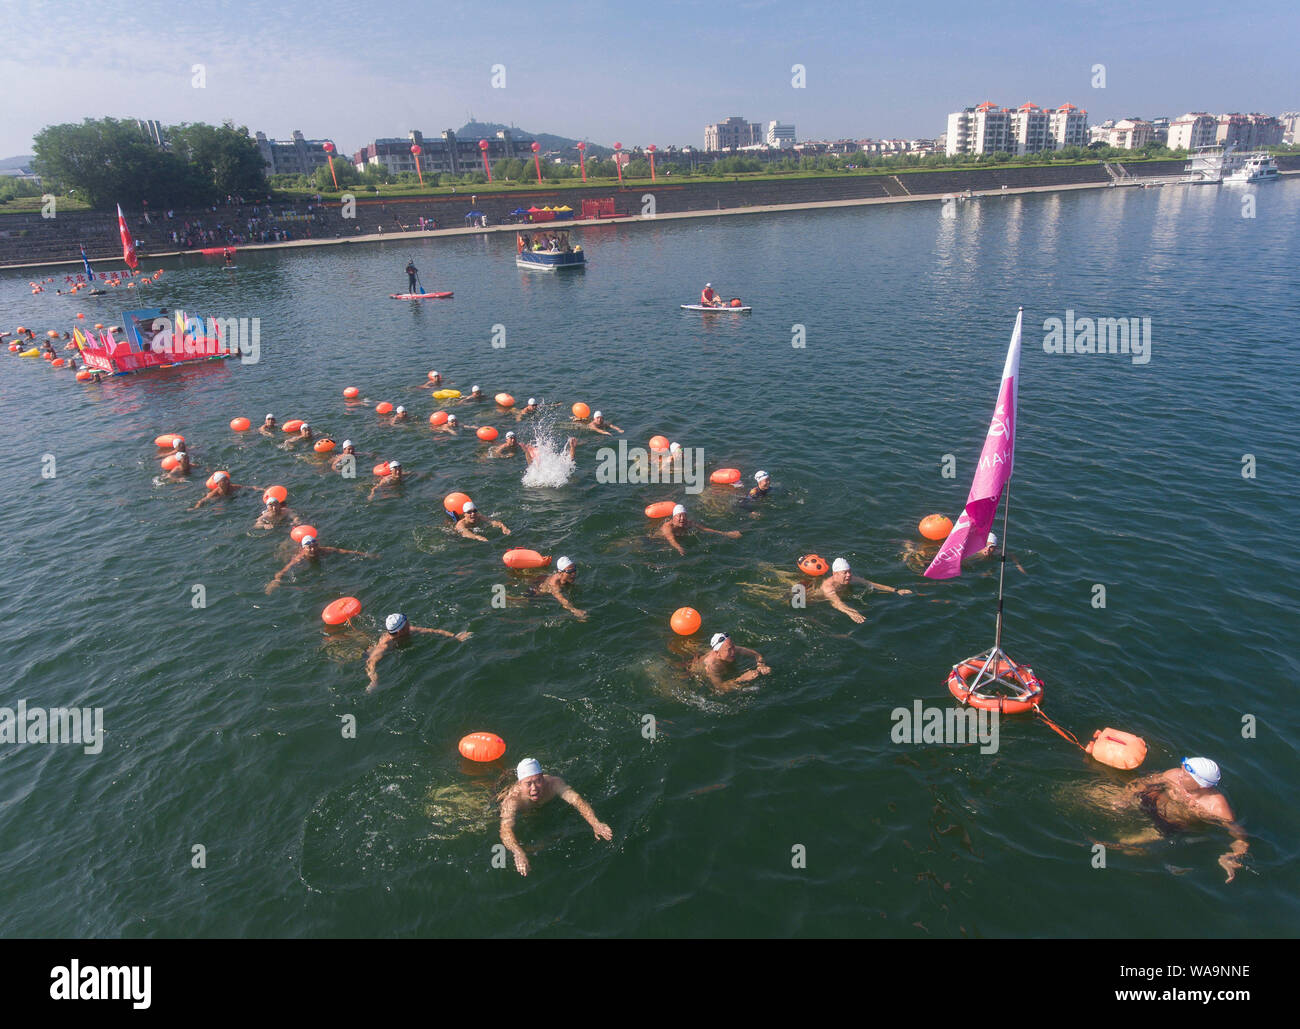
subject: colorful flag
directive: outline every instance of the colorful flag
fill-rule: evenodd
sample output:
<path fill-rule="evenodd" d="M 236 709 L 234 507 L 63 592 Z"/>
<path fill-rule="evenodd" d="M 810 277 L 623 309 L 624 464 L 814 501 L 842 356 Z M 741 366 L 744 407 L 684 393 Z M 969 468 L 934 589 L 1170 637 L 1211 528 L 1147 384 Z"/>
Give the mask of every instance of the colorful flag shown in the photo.
<path fill-rule="evenodd" d="M 133 238 L 128 228 L 121 208 L 119 203 L 117 207 L 119 230 L 124 250 L 124 260 L 128 267 L 135 269 L 139 263 L 136 256 Z"/>
<path fill-rule="evenodd" d="M 90 265 L 83 245 L 80 245 L 80 251 L 88 281 L 95 281 L 95 276 Z"/>
<path fill-rule="evenodd" d="M 79 328 L 74 327 L 73 334 L 73 338 L 79 352 L 84 351 L 86 341 Z"/>
<path fill-rule="evenodd" d="M 942 579 L 960 576 L 962 558 L 984 549 L 1005 486 L 1012 474 L 1022 320 L 1022 309 L 1017 315 L 1004 368 L 998 400 L 964 510 L 924 575 L 929 578 Z"/>

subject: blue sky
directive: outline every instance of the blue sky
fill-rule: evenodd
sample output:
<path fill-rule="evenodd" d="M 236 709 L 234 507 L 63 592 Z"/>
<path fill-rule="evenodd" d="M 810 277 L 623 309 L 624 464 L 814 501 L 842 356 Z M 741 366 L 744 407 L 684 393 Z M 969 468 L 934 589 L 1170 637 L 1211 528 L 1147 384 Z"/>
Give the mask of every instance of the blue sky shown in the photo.
<path fill-rule="evenodd" d="M 607 143 L 702 145 L 704 124 L 730 116 L 795 123 L 800 138 L 935 136 L 945 129 L 947 112 L 988 98 L 1003 105 L 1076 103 L 1096 122 L 1108 117 L 1176 115 L 1189 110 L 1278 112 L 1300 108 L 1300 75 L 1295 71 L 1300 5 L 1267 0 L 1246 4 L 1095 2 L 974 4 L 932 0 L 911 13 L 907 4 L 799 3 L 789 0 L 722 0 L 713 4 L 579 0 L 423 3 L 412 0 L 288 0 L 278 5 L 229 0 L 182 3 L 154 0 L 4 0 L 0 8 L 1 157 L 29 153 L 31 136 L 46 124 L 108 116 L 219 123 L 227 118 L 280 139 L 299 128 L 310 138 L 330 136 L 348 153 L 375 137 L 459 127 L 470 116 Z M 505 65 L 505 89 L 491 87 L 492 65 Z M 1106 88 L 1092 88 L 1094 64 L 1106 65 Z M 791 67 L 806 68 L 806 88 L 793 89 Z M 192 86 L 194 64 L 204 64 L 204 88 Z"/>

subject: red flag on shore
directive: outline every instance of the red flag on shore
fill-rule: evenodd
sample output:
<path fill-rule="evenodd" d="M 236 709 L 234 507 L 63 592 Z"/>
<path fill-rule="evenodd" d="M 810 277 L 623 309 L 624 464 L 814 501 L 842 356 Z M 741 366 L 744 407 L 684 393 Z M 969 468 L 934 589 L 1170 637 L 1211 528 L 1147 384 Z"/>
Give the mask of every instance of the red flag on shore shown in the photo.
<path fill-rule="evenodd" d="M 119 230 L 124 249 L 124 261 L 130 268 L 135 269 L 139 263 L 136 256 L 133 238 L 128 228 L 121 208 L 119 203 L 117 209 Z"/>

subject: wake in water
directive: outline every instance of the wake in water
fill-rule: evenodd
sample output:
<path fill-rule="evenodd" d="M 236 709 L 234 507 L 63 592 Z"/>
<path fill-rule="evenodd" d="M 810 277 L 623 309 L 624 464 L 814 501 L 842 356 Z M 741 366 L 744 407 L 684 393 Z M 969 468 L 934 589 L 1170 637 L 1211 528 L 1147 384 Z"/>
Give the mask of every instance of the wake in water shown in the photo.
<path fill-rule="evenodd" d="M 562 440 L 554 430 L 558 415 L 554 410 L 549 410 L 540 416 L 534 424 L 534 435 L 531 444 L 524 444 L 529 461 L 521 482 L 523 486 L 557 488 L 566 485 L 576 468 L 576 464 L 572 457 L 574 441 L 571 436 Z"/>

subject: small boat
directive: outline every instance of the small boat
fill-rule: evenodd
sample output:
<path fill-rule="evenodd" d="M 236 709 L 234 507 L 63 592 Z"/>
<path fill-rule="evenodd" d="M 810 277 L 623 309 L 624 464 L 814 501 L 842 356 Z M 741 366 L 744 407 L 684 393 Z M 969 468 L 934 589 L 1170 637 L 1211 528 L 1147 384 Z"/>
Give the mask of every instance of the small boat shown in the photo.
<path fill-rule="evenodd" d="M 517 242 L 516 265 L 521 268 L 546 271 L 570 270 L 586 268 L 586 255 L 580 244 L 570 246 L 568 230 L 552 234 L 555 239 L 555 248 L 537 249 L 538 244 L 531 233 L 517 233 Z M 537 233 L 539 240 L 542 234 Z"/>
<path fill-rule="evenodd" d="M 1233 155 L 1232 168 L 1222 179 L 1224 185 L 1248 185 L 1260 182 L 1278 180 L 1278 168 L 1272 156 L 1266 152 L 1254 152 Z"/>
<path fill-rule="evenodd" d="M 409 300 L 436 299 L 443 299 L 453 297 L 453 291 L 448 291 L 444 292 L 438 292 L 390 294 L 390 298 L 394 299 Z"/>
<path fill-rule="evenodd" d="M 101 330 L 73 329 L 73 340 L 87 368 L 113 375 L 126 375 L 145 371 L 240 357 L 247 321 L 238 325 L 234 319 L 205 318 L 189 315 L 182 311 L 169 312 L 159 308 L 143 308 L 123 312 L 122 327 L 114 326 Z"/>
<path fill-rule="evenodd" d="M 707 306 L 699 304 L 681 304 L 681 309 L 685 310 L 712 313 L 751 313 L 752 307 L 743 305 L 739 306 L 730 306 L 726 305 L 718 306 Z"/>

